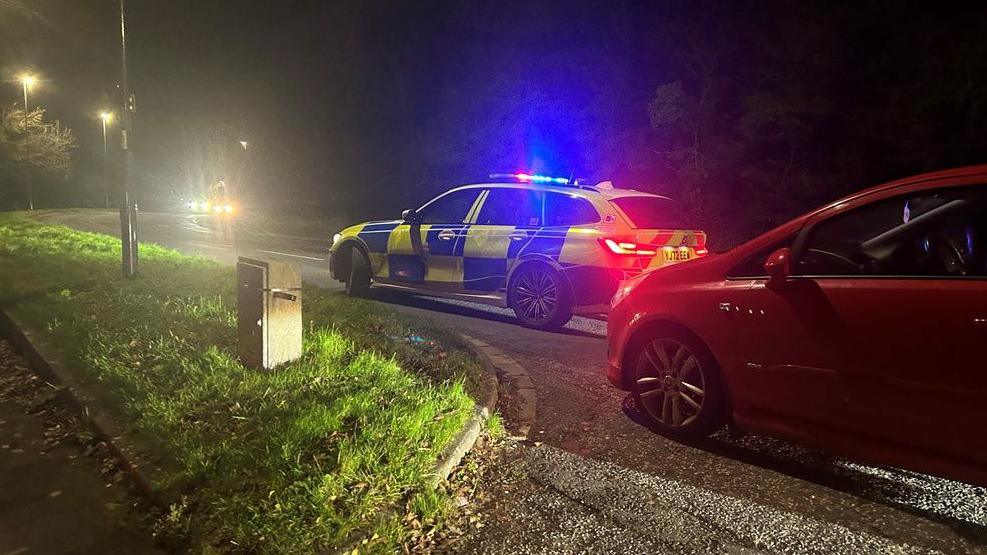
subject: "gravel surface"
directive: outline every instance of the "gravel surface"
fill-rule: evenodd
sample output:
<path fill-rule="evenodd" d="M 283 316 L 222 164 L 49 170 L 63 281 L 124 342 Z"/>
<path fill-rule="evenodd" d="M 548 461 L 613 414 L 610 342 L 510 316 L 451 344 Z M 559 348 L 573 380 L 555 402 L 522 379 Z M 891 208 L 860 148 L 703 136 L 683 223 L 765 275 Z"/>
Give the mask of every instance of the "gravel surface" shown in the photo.
<path fill-rule="evenodd" d="M 449 550 L 460 553 L 757 553 L 816 554 L 984 552 L 979 546 L 957 544 L 941 549 L 894 540 L 874 531 L 851 528 L 800 513 L 783 511 L 651 474 L 634 471 L 609 463 L 587 459 L 544 444 L 508 444 L 496 465 L 487 468 L 480 485 L 490 501 L 480 502 L 476 510 L 485 526 L 472 529 Z"/>

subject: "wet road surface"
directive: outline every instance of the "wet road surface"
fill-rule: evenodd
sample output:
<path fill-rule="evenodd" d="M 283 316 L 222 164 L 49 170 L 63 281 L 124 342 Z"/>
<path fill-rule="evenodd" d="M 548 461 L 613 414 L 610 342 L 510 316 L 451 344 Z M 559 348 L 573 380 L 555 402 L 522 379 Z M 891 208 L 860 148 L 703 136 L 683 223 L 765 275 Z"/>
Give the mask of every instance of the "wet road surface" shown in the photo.
<path fill-rule="evenodd" d="M 484 510 L 489 524 L 467 536 L 459 547 L 466 551 L 504 552 L 650 552 L 909 553 L 916 552 L 987 553 L 987 489 L 900 470 L 861 465 L 790 443 L 753 435 L 735 439 L 724 433 L 698 444 L 686 445 L 655 435 L 640 423 L 629 395 L 611 388 L 605 377 L 604 323 L 578 317 L 562 332 L 534 331 L 515 325 L 510 311 L 469 303 L 387 294 L 376 297 L 396 308 L 436 320 L 499 348 L 525 367 L 537 390 L 536 418 L 529 440 L 511 446 L 503 464 L 487 478 L 485 486 L 498 495 Z M 237 230 L 234 242 L 206 217 L 172 214 L 141 214 L 141 239 L 232 264 L 236 254 L 292 260 L 302 266 L 304 279 L 321 287 L 341 288 L 327 276 L 327 240 L 283 236 L 260 230 Z M 93 210 L 39 212 L 39 219 L 91 231 L 118 234 L 117 213 Z"/>

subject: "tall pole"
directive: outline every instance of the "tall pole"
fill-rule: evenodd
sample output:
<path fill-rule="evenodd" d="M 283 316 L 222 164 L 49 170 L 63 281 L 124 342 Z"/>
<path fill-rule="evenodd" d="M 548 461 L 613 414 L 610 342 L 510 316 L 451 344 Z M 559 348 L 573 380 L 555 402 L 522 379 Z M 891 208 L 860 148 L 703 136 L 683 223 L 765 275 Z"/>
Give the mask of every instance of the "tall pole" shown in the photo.
<path fill-rule="evenodd" d="M 32 156 L 28 124 L 28 91 L 30 78 L 24 77 L 22 80 L 24 103 L 24 111 L 23 116 L 24 130 L 25 150 L 27 161 L 26 167 L 29 202 L 29 210 L 34 210 L 33 197 L 33 180 L 31 164 Z"/>
<path fill-rule="evenodd" d="M 121 143 L 123 160 L 122 183 L 124 206 L 120 211 L 123 266 L 123 273 L 125 277 L 135 277 L 138 271 L 138 261 L 137 218 L 136 206 L 131 198 L 129 188 L 132 151 L 129 142 L 132 129 L 132 100 L 128 81 L 126 24 L 124 0 L 120 0 L 121 58 L 122 63 L 121 72 L 122 95 L 123 105 L 121 127 Z"/>

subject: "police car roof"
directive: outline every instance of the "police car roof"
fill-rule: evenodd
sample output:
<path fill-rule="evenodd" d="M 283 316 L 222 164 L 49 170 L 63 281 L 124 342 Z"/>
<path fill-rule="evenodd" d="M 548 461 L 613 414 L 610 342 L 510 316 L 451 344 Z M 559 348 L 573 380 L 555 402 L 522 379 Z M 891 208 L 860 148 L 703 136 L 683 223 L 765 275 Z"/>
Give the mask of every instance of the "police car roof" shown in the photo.
<path fill-rule="evenodd" d="M 567 185 L 543 183 L 511 182 L 488 182 L 469 184 L 457 187 L 451 190 L 488 187 L 500 187 L 562 192 L 573 194 L 597 194 L 608 200 L 614 198 L 638 196 L 643 197 L 652 197 L 672 200 L 668 197 L 652 193 L 643 192 L 630 189 L 606 188 L 599 188 L 589 185 Z"/>

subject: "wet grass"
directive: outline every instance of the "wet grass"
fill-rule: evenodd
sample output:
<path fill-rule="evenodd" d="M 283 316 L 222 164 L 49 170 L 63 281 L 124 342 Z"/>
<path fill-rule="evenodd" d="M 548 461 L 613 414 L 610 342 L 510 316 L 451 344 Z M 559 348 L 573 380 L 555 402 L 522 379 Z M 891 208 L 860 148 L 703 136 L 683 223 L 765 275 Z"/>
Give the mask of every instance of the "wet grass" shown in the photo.
<path fill-rule="evenodd" d="M 130 281 L 120 277 L 120 246 L 116 238 L 37 223 L 21 215 L 0 215 L 0 302 L 38 330 L 45 330 L 75 368 L 98 387 L 100 399 L 119 421 L 130 423 L 149 456 L 163 465 L 161 486 L 182 498 L 160 522 L 160 537 L 193 538 L 193 549 L 276 552 L 310 552 L 336 545 L 353 532 L 366 531 L 372 540 L 361 548 L 387 551 L 407 540 L 410 524 L 433 522 L 449 509 L 444 493 L 429 486 L 429 473 L 438 454 L 470 414 L 473 402 L 469 394 L 481 367 L 465 350 L 458 337 L 427 324 L 395 315 L 380 306 L 307 287 L 303 293 L 306 328 L 303 358 L 271 373 L 247 370 L 236 359 L 233 269 L 149 244 L 141 246 L 141 276 Z M 382 510 L 396 504 L 407 509 L 404 514 L 381 518 Z"/>

